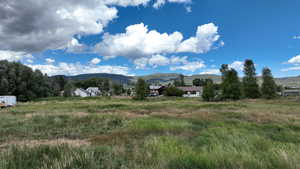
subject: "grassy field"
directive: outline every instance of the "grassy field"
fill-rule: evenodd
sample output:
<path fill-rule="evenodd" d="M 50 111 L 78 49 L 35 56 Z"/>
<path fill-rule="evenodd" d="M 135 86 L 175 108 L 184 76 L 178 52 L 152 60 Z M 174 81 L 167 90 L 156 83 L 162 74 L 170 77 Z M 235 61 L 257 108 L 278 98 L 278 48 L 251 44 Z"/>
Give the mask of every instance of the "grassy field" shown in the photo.
<path fill-rule="evenodd" d="M 89 98 L 85 99 L 75 98 L 68 99 L 60 98 L 50 98 L 50 99 L 20 104 L 16 107 L 0 110 L 0 169 L 300 169 L 300 102 L 292 99 L 265 101 L 267 100 L 247 100 L 232 102 L 205 103 L 195 99 L 171 98 L 162 98 L 143 101 L 134 101 L 130 99 L 112 98 Z"/>

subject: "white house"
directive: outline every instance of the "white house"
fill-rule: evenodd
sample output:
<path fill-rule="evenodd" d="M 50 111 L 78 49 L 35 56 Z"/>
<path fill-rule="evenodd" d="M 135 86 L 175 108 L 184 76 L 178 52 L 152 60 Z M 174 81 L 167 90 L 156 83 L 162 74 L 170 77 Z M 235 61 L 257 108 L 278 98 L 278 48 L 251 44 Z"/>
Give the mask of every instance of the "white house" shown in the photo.
<path fill-rule="evenodd" d="M 77 88 L 74 92 L 74 96 L 86 97 L 91 96 L 88 94 L 90 93 L 85 90 L 81 88 Z"/>
<path fill-rule="evenodd" d="M 203 88 L 201 87 L 192 86 L 190 87 L 179 87 L 177 88 L 181 90 L 185 92 L 184 93 L 183 97 L 200 97 L 202 96 Z"/>
<path fill-rule="evenodd" d="M 85 90 L 89 93 L 89 96 L 100 96 L 101 94 L 101 92 L 98 87 L 90 87 Z"/>

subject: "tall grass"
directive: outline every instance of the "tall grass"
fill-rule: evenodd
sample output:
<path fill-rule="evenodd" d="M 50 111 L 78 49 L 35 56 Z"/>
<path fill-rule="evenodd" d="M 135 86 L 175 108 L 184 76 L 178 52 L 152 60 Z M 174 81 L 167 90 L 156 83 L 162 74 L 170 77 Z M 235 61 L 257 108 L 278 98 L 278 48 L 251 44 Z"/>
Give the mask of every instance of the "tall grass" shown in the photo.
<path fill-rule="evenodd" d="M 300 105 L 292 100 L 276 100 L 272 101 L 258 100 L 248 100 L 233 102 L 203 103 L 197 99 L 173 98 L 166 98 L 152 99 L 145 101 L 134 101 L 127 99 L 102 98 L 84 98 L 62 98 L 46 99 L 28 103 L 23 103 L 13 108 L 0 110 L 0 169 L 147 169 L 300 169 Z M 84 140 L 90 144 L 63 144 L 58 142 L 54 144 L 38 143 L 44 140 L 60 140 L 58 139 L 77 140 Z M 23 141 L 31 144 L 20 144 Z"/>

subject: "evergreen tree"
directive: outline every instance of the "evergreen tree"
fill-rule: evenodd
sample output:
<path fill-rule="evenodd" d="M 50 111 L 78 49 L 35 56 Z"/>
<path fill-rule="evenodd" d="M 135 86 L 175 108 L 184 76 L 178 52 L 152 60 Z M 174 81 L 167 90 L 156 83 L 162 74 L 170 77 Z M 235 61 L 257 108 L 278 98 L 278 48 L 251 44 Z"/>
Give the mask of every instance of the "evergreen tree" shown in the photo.
<path fill-rule="evenodd" d="M 110 84 L 109 79 L 104 79 L 103 87 L 103 91 L 107 93 L 109 93 L 110 89 Z"/>
<path fill-rule="evenodd" d="M 268 68 L 264 68 L 262 72 L 263 83 L 262 84 L 262 93 L 263 97 L 267 99 L 271 99 L 276 97 L 276 93 L 277 87 L 272 74 L 270 69 Z"/>
<path fill-rule="evenodd" d="M 179 77 L 179 79 L 177 79 L 174 81 L 174 85 L 177 87 L 181 86 L 185 86 L 184 75 L 180 74 Z"/>
<path fill-rule="evenodd" d="M 196 86 L 205 86 L 205 80 L 201 79 L 197 79 L 199 78 L 193 80 L 193 85 Z"/>
<path fill-rule="evenodd" d="M 204 101 L 213 101 L 216 95 L 215 88 L 213 81 L 211 79 L 207 79 L 205 83 L 205 85 L 203 89 L 203 92 L 202 97 Z"/>
<path fill-rule="evenodd" d="M 260 96 L 259 86 L 257 83 L 256 74 L 255 70 L 256 72 L 255 66 L 252 60 L 246 59 L 244 65 L 244 72 L 245 76 L 243 78 L 243 93 L 246 98 L 259 98 Z"/>
<path fill-rule="evenodd" d="M 182 97 L 184 95 L 184 91 L 183 91 L 178 88 L 174 86 L 169 86 L 164 92 L 163 94 L 166 96 L 171 96 Z"/>
<path fill-rule="evenodd" d="M 145 80 L 144 80 L 141 78 L 139 78 L 136 85 L 136 94 L 134 98 L 134 99 L 139 100 L 145 100 L 147 93 L 148 89 L 148 85 L 146 84 Z"/>
<path fill-rule="evenodd" d="M 112 85 L 112 87 L 114 95 L 121 95 L 122 94 L 124 89 L 123 90 L 123 86 L 115 83 Z"/>
<path fill-rule="evenodd" d="M 229 99 L 236 100 L 240 99 L 241 95 L 241 90 L 240 83 L 237 72 L 233 69 L 229 69 L 228 66 L 229 65 L 222 65 L 220 71 L 222 74 L 222 81 L 221 88 L 222 94 L 221 98 L 226 100 Z"/>

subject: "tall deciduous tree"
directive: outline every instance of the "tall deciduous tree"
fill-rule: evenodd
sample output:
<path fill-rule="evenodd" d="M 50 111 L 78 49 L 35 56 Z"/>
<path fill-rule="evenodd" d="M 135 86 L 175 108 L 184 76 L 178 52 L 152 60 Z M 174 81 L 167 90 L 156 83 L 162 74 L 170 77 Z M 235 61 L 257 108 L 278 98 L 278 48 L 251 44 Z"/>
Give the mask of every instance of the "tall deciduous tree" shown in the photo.
<path fill-rule="evenodd" d="M 38 70 L 33 71 L 31 68 L 20 63 L 14 62 L 9 62 L 4 60 L 0 62 L 0 95 L 15 95 L 19 101 L 25 101 L 32 100 L 36 98 L 52 96 L 54 95 L 54 91 L 51 79 L 46 75 L 42 74 L 42 72 Z"/>
<path fill-rule="evenodd" d="M 271 99 L 276 97 L 276 93 L 277 87 L 272 74 L 270 69 L 268 68 L 264 68 L 262 72 L 263 83 L 262 84 L 262 93 L 263 97 L 267 99 Z"/>
<path fill-rule="evenodd" d="M 257 82 L 256 75 L 256 71 L 255 66 L 252 60 L 246 59 L 244 65 L 244 72 L 245 76 L 243 78 L 243 93 L 246 98 L 259 98 L 260 96 L 259 86 Z"/>

